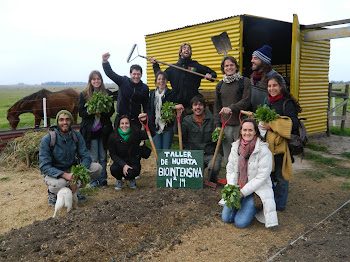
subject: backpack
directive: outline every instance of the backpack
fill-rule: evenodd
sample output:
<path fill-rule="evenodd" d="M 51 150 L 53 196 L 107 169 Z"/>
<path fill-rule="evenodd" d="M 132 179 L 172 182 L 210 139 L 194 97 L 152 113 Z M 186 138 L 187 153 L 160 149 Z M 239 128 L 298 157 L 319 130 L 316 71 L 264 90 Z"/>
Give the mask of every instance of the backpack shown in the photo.
<path fill-rule="evenodd" d="M 56 135 L 55 131 L 50 131 L 50 150 L 52 151 L 56 143 Z M 76 144 L 76 148 L 78 148 L 78 139 L 76 134 L 74 130 L 72 130 L 72 136 L 75 143 Z"/>
<path fill-rule="evenodd" d="M 239 92 L 241 96 L 243 95 L 244 87 L 244 78 L 243 76 L 240 80 L 239 78 Z M 223 83 L 223 80 L 222 80 L 218 83 L 217 88 L 217 92 L 219 93 L 221 92 L 221 88 Z"/>
<path fill-rule="evenodd" d="M 304 154 L 304 149 L 308 140 L 308 137 L 306 129 L 304 123 L 300 120 L 306 120 L 306 118 L 301 118 L 299 119 L 298 120 L 298 131 L 297 129 L 298 134 L 293 134 L 292 132 L 290 139 L 287 140 L 289 148 L 291 155 L 295 155 Z M 283 115 L 285 115 L 285 104 L 291 99 L 287 99 L 283 104 Z"/>

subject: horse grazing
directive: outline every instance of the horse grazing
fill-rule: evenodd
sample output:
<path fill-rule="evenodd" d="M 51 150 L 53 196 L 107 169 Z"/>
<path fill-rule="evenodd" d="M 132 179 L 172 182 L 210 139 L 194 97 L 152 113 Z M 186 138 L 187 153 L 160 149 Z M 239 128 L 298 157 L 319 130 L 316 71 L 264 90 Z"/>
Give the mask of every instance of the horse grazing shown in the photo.
<path fill-rule="evenodd" d="M 16 129 L 20 120 L 19 115 L 26 113 L 33 113 L 35 117 L 35 128 L 38 128 L 42 119 L 44 119 L 43 104 L 43 98 L 46 98 L 46 107 L 47 123 L 50 127 L 50 118 L 56 118 L 56 114 L 61 110 L 67 110 L 71 112 L 74 120 L 74 124 L 78 123 L 77 122 L 78 111 L 79 97 L 79 92 L 73 88 L 69 88 L 57 92 L 53 92 L 43 89 L 30 95 L 23 98 L 15 103 L 12 107 L 8 109 L 7 114 L 7 118 L 10 124 L 10 128 L 14 130 Z"/>

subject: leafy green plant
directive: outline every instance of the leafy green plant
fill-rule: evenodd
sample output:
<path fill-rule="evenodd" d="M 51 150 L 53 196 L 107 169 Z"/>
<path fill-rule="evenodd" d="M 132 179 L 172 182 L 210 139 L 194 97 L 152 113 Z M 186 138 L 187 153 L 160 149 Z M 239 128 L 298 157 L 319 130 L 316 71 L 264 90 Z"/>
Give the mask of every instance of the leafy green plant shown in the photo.
<path fill-rule="evenodd" d="M 221 190 L 222 197 L 226 202 L 226 206 L 230 208 L 232 211 L 232 207 L 234 207 L 238 209 L 241 209 L 241 203 L 240 198 L 241 198 L 240 194 L 240 190 L 238 186 L 232 185 L 227 185 Z"/>
<path fill-rule="evenodd" d="M 217 142 L 219 138 L 220 132 L 221 130 L 219 129 L 217 129 L 213 131 L 212 134 L 212 142 Z M 223 133 L 222 139 L 223 141 L 226 137 L 225 138 L 225 133 Z"/>
<path fill-rule="evenodd" d="M 109 112 L 111 108 L 113 105 L 113 100 L 112 96 L 109 96 L 104 94 L 100 92 L 95 92 L 94 91 L 93 96 L 90 100 L 86 102 L 85 107 L 87 107 L 87 113 L 91 115 L 92 114 L 100 113 L 105 112 L 105 113 Z"/>
<path fill-rule="evenodd" d="M 89 171 L 84 165 L 80 164 L 76 166 L 72 166 L 71 172 L 72 170 L 72 176 L 74 180 L 74 182 L 72 183 L 76 184 L 78 180 L 80 180 L 82 184 L 82 186 L 84 186 L 90 182 L 90 178 Z"/>
<path fill-rule="evenodd" d="M 276 120 L 279 116 L 275 111 L 276 110 L 272 110 L 265 104 L 264 106 L 258 105 L 258 107 L 255 113 L 253 113 L 253 116 L 254 118 L 257 122 L 262 121 L 265 123 Z"/>
<path fill-rule="evenodd" d="M 161 120 L 167 125 L 173 121 L 175 120 L 175 113 L 174 115 L 175 105 L 176 107 L 177 103 L 173 103 L 173 102 L 165 101 L 167 102 L 163 103 L 161 110 Z"/>

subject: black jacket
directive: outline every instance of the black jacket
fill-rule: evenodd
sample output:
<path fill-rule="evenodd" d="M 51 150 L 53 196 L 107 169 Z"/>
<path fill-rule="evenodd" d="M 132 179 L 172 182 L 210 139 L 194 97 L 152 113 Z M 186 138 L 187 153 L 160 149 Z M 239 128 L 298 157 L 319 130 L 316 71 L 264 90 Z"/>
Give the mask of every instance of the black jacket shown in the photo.
<path fill-rule="evenodd" d="M 95 119 L 95 115 L 89 115 L 87 112 L 87 107 L 85 107 L 86 100 L 85 93 L 81 91 L 79 99 L 79 115 L 82 119 L 80 126 L 80 132 L 85 140 L 86 146 L 89 150 L 91 147 L 91 140 L 102 136 L 104 148 L 106 148 L 108 138 L 113 129 L 111 120 L 110 119 L 115 111 L 114 103 L 109 113 L 101 113 L 101 117 L 100 119 L 102 127 L 99 131 L 95 132 L 94 137 L 92 137 L 92 132 L 91 130 Z M 113 92 L 107 90 L 108 95 L 111 96 Z"/>
<path fill-rule="evenodd" d="M 296 108 L 293 101 L 291 100 L 287 101 L 285 105 L 285 112 L 283 112 L 283 105 L 286 100 L 288 100 L 288 99 L 284 97 L 272 103 L 268 100 L 266 102 L 267 106 L 271 107 L 270 108 L 275 110 L 277 114 L 278 114 L 281 116 L 288 116 L 292 121 L 292 133 L 297 133 L 298 131 L 298 114 L 296 110 Z"/>
<path fill-rule="evenodd" d="M 141 153 L 142 148 L 140 146 L 140 142 L 143 140 L 148 139 L 148 134 L 144 131 L 138 130 L 134 132 L 135 138 L 132 143 L 130 142 L 131 138 L 129 138 L 128 142 L 125 142 L 120 135 L 116 127 L 110 135 L 108 142 L 108 149 L 111 157 L 114 163 L 123 168 L 126 164 L 131 165 L 140 165 L 140 160 L 142 156 L 142 151 Z"/>
<path fill-rule="evenodd" d="M 184 107 L 190 107 L 190 101 L 193 97 L 199 93 L 198 91 L 201 81 L 203 77 L 172 67 L 168 67 L 165 71 L 171 84 L 172 89 L 176 92 L 178 102 L 184 105 Z M 181 59 L 181 57 L 175 65 L 204 75 L 207 73 L 211 74 L 213 78 L 216 78 L 217 76 L 216 72 L 206 66 L 202 65 L 196 61 L 191 59 Z M 154 73 L 156 74 L 161 70 L 158 63 L 153 64 Z"/>

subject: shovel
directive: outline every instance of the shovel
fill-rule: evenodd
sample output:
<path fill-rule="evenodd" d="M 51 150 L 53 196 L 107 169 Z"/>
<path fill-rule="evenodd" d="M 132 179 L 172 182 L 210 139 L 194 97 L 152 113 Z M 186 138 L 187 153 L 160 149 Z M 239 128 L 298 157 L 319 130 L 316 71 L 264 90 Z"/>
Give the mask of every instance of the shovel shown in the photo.
<path fill-rule="evenodd" d="M 143 123 L 141 119 L 139 119 L 139 121 L 142 125 L 143 126 L 145 127 L 150 143 L 153 151 L 155 155 L 156 160 L 157 162 L 158 154 L 157 156 L 157 151 L 154 144 L 151 133 L 150 132 L 148 125 L 149 121 L 148 115 L 146 118 L 147 118 L 146 124 Z"/>
<path fill-rule="evenodd" d="M 211 39 L 219 55 L 220 54 L 224 54 L 226 58 L 228 51 L 232 50 L 232 48 L 230 40 L 226 31 L 220 34 L 221 35 L 211 37 Z"/>
<path fill-rule="evenodd" d="M 128 63 L 135 59 L 135 58 L 140 57 L 148 60 L 149 58 L 145 56 L 140 55 L 138 52 L 137 44 L 134 44 L 129 55 L 128 54 L 127 61 Z M 204 75 L 200 73 L 189 70 L 175 65 L 166 63 L 158 60 L 154 60 L 158 63 L 172 67 L 176 68 L 183 71 L 197 75 L 202 77 L 205 78 L 205 75 Z M 137 56 L 132 59 L 131 58 L 135 50 L 135 47 L 137 50 Z M 211 80 L 215 80 L 213 81 L 219 82 L 219 80 L 215 78 L 211 78 Z"/>
<path fill-rule="evenodd" d="M 208 181 L 204 181 L 204 184 L 209 186 L 212 187 L 216 188 L 217 184 L 210 181 L 212 174 L 211 174 L 215 164 L 215 161 L 217 157 L 219 151 L 223 136 L 225 127 L 227 123 L 228 123 L 232 116 L 232 112 L 231 112 L 229 117 L 225 123 L 223 119 L 223 114 L 221 114 L 221 118 L 222 126 L 220 131 L 219 138 L 217 143 L 212 161 L 210 168 L 208 168 Z M 226 184 L 226 181 L 222 179 L 218 179 L 218 183 L 225 184 Z"/>

